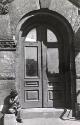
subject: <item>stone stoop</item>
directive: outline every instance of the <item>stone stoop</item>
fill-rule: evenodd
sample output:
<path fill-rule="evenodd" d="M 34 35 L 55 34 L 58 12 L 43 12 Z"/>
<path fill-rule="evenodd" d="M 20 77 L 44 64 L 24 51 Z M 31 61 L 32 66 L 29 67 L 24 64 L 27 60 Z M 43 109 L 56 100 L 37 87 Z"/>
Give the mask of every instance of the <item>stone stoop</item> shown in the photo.
<path fill-rule="evenodd" d="M 60 109 L 50 108 L 32 108 L 28 109 L 22 109 L 21 112 L 21 117 L 24 119 L 33 118 L 37 117 L 42 118 L 60 118 L 60 117 L 64 111 L 64 109 Z"/>
<path fill-rule="evenodd" d="M 14 114 L 5 114 L 4 117 L 4 125 L 17 125 L 16 118 Z"/>

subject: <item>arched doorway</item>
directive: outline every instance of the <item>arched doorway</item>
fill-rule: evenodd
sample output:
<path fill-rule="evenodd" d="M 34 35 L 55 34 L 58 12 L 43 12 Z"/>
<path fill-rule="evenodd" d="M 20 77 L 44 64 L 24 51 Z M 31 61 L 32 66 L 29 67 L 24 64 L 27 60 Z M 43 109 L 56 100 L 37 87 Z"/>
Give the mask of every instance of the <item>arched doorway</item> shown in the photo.
<path fill-rule="evenodd" d="M 71 81 L 72 83 L 73 77 L 71 71 L 71 67 L 73 68 L 74 67 L 72 63 L 73 61 L 71 50 L 72 43 L 73 39 L 73 32 L 71 27 L 67 20 L 64 17 L 57 13 L 46 9 L 41 9 L 43 10 L 38 10 L 30 13 L 26 15 L 21 19 L 19 27 L 17 29 L 17 39 L 19 42 L 19 47 L 18 49 L 20 54 L 19 57 L 19 68 L 17 68 L 18 74 L 17 82 L 20 84 L 20 95 L 22 106 L 23 108 L 34 107 L 46 107 L 71 108 L 72 88 Z"/>

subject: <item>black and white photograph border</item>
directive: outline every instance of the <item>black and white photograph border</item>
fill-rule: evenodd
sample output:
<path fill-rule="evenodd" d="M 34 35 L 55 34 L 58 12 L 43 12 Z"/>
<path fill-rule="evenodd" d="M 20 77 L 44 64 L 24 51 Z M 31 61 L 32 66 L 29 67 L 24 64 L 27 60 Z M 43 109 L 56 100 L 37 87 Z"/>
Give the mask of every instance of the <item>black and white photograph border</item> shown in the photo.
<path fill-rule="evenodd" d="M 80 125 L 80 37 L 80 0 L 0 0 L 0 125 L 59 125 Z"/>

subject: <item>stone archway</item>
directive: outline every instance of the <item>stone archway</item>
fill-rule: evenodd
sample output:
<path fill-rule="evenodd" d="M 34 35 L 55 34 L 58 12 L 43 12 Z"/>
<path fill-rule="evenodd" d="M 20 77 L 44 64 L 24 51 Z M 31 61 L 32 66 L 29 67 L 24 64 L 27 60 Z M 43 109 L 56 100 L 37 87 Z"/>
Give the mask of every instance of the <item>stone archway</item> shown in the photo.
<path fill-rule="evenodd" d="M 74 109 L 75 105 L 76 98 L 75 95 L 76 90 L 75 87 L 76 86 L 75 81 L 75 65 L 74 58 L 73 41 L 74 40 L 73 37 L 74 37 L 72 28 L 71 27 L 67 20 L 62 16 L 56 12 L 50 11 L 52 10 L 45 9 L 41 9 L 29 13 L 23 16 L 18 25 L 16 31 L 16 39 L 18 44 L 17 47 L 18 56 L 17 60 L 16 75 L 16 80 L 18 88 L 20 92 L 20 98 L 22 94 L 23 95 L 24 95 L 24 91 L 21 92 L 22 89 L 24 88 L 22 84 L 25 84 L 23 83 L 24 79 L 24 73 L 23 69 L 24 63 L 22 60 L 23 60 L 23 52 L 22 52 L 24 48 L 23 47 L 23 43 L 27 34 L 27 32 L 35 26 L 39 24 L 45 24 L 53 27 L 57 33 L 57 34 L 59 37 L 64 50 L 64 54 L 66 55 L 63 55 L 64 57 L 65 70 L 63 71 L 65 75 L 65 85 L 64 92 L 66 88 L 66 98 L 65 105 L 64 103 L 65 108 L 70 108 Z M 24 98 L 21 98 L 21 102 L 23 106 Z M 70 102 L 69 99 L 69 95 L 70 97 Z M 23 107 L 25 107 L 24 105 Z"/>

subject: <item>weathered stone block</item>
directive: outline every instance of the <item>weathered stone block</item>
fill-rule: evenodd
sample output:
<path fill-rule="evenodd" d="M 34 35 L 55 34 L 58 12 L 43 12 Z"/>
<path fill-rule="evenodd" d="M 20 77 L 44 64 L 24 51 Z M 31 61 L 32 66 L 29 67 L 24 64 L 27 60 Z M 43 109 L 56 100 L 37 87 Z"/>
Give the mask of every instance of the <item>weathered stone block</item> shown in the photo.
<path fill-rule="evenodd" d="M 40 4 L 41 8 L 49 8 L 51 1 L 52 0 L 40 0 Z"/>
<path fill-rule="evenodd" d="M 76 51 L 75 57 L 75 61 L 76 73 L 77 74 L 80 74 L 80 50 Z M 79 76 L 80 76 L 80 75 L 79 75 Z"/>
<path fill-rule="evenodd" d="M 80 103 L 80 79 L 76 79 L 76 93 L 77 103 Z"/>
<path fill-rule="evenodd" d="M 72 26 L 74 31 L 77 30 L 77 26 L 78 27 L 76 23 L 76 22 L 78 19 L 78 8 L 72 4 L 72 3 L 67 0 L 63 1 L 65 0 L 52 0 L 50 5 L 49 8 L 49 9 L 57 12 L 64 16 L 69 22 Z"/>
<path fill-rule="evenodd" d="M 0 28 L 0 40 L 5 39 L 11 39 L 12 38 L 11 33 L 10 22 L 10 18 L 9 14 L 5 14 L 7 15 L 0 15 L 0 25 L 1 23 Z"/>
<path fill-rule="evenodd" d="M 5 114 L 4 119 L 4 125 L 17 125 L 15 115 L 13 114 Z"/>
<path fill-rule="evenodd" d="M 31 11 L 36 10 L 40 8 L 39 4 L 39 0 L 14 0 L 11 4 L 9 10 L 10 17 L 11 25 L 12 34 L 15 34 L 15 30 L 17 25 L 19 21 L 23 16 L 24 15 Z"/>
<path fill-rule="evenodd" d="M 0 51 L 0 78 L 3 79 L 10 79 L 11 77 L 11 79 L 15 78 L 15 56 L 14 52 L 9 51 L 5 52 L 7 51 Z"/>

